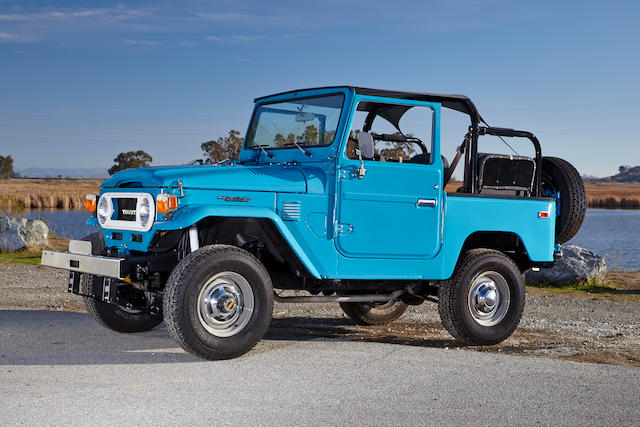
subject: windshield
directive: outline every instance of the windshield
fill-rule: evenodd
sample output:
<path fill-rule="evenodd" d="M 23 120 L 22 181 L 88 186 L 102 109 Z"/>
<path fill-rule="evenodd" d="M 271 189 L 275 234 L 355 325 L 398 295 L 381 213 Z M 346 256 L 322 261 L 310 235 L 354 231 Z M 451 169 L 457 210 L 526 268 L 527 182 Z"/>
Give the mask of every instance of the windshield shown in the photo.
<path fill-rule="evenodd" d="M 321 146 L 330 145 L 334 140 L 345 95 L 339 94 L 301 99 L 296 99 L 259 106 L 254 115 L 246 140 L 245 148 L 254 148 L 260 146 L 268 148 L 275 148 L 289 146 L 295 147 L 295 143 L 301 146 Z"/>

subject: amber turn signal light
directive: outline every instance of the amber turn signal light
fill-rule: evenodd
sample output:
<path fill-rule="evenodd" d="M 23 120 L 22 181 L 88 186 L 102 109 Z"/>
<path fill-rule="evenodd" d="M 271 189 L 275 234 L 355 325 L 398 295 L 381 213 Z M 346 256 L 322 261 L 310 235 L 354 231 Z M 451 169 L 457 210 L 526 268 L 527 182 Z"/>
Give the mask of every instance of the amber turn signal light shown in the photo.
<path fill-rule="evenodd" d="M 157 195 L 157 213 L 165 214 L 177 210 L 178 204 L 178 200 L 177 196 L 170 194 L 162 193 Z"/>
<path fill-rule="evenodd" d="M 90 212 L 94 212 L 96 211 L 97 201 L 97 195 L 93 194 L 87 194 L 85 197 L 85 209 Z"/>

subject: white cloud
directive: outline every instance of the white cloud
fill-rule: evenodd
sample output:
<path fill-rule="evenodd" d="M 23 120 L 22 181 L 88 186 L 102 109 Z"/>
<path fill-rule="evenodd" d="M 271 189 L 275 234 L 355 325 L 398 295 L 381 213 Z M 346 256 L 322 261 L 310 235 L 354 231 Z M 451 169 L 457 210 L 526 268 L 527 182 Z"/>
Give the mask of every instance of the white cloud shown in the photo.
<path fill-rule="evenodd" d="M 0 43 L 14 42 L 23 43 L 33 42 L 37 40 L 36 36 L 24 34 L 17 34 L 5 32 L 0 32 Z"/>
<path fill-rule="evenodd" d="M 19 14 L 0 14 L 0 21 L 21 21 L 28 20 L 28 16 L 27 15 Z"/>
<path fill-rule="evenodd" d="M 127 39 L 123 41 L 125 42 L 123 43 L 134 45 L 154 46 L 159 46 L 160 44 L 161 43 L 147 40 L 139 40 Z"/>
<path fill-rule="evenodd" d="M 217 36 L 211 36 L 213 35 L 204 37 L 205 41 L 206 40 L 217 42 L 228 43 L 242 43 L 251 42 L 263 39 L 265 36 L 249 35 L 239 35 Z"/>

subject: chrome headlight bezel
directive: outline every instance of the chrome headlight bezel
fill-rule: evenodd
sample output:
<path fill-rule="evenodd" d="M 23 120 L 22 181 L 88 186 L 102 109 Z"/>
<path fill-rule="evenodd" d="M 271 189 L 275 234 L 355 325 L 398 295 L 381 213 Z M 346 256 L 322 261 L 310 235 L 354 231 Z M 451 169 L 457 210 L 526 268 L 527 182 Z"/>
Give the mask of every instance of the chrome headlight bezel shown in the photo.
<path fill-rule="evenodd" d="M 137 219 L 142 227 L 146 227 L 151 219 L 152 204 L 148 198 L 144 197 L 145 198 L 138 198 L 137 203 L 136 213 L 137 215 Z"/>
<path fill-rule="evenodd" d="M 103 208 L 107 208 L 107 214 L 106 219 L 98 217 L 98 221 L 101 227 L 105 229 L 122 230 L 145 232 L 151 230 L 156 218 L 155 199 L 150 193 L 126 192 L 109 192 L 101 195 L 98 205 L 103 204 Z M 112 219 L 115 211 L 113 199 L 119 198 L 136 198 L 136 214 L 135 221 Z M 140 209 L 142 205 L 146 209 L 148 206 L 148 213 L 144 212 L 141 216 Z M 146 219 L 146 222 L 143 223 L 142 219 Z"/>
<path fill-rule="evenodd" d="M 113 207 L 111 202 L 109 198 L 108 198 L 103 195 L 100 198 L 98 202 L 96 211 L 96 215 L 101 226 L 102 226 L 112 217 L 113 213 Z"/>

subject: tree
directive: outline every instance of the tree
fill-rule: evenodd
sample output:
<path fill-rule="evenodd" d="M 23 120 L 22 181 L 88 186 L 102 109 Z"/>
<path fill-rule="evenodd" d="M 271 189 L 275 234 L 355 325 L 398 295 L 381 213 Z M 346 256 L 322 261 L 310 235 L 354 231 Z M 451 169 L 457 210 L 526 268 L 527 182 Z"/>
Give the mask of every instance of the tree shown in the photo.
<path fill-rule="evenodd" d="M 318 129 L 313 125 L 308 125 L 305 129 L 302 135 L 299 135 L 296 139 L 299 144 L 314 144 L 312 145 L 318 144 Z"/>
<path fill-rule="evenodd" d="M 220 137 L 216 140 L 211 140 L 201 144 L 201 148 L 205 156 L 212 162 L 218 162 L 229 159 L 237 160 L 241 149 L 244 138 L 240 136 L 240 132 L 237 130 L 230 130 L 228 136 L 224 137 Z"/>
<path fill-rule="evenodd" d="M 5 157 L 4 156 L 0 156 L 0 179 L 9 179 L 12 177 L 13 173 L 13 160 L 11 156 L 10 155 Z"/>
<path fill-rule="evenodd" d="M 293 133 L 289 133 L 289 134 L 286 139 L 282 134 L 278 133 L 279 134 L 276 134 L 274 138 L 274 142 L 276 143 L 276 146 L 283 147 L 281 146 L 286 146 L 288 144 L 292 144 L 295 140 L 295 136 Z"/>
<path fill-rule="evenodd" d="M 111 175 L 121 170 L 129 169 L 133 168 L 150 166 L 149 165 L 152 161 L 152 157 L 147 153 L 141 150 L 136 151 L 132 151 L 124 153 L 120 153 L 114 160 L 115 164 L 110 168 L 109 167 L 108 173 Z"/>

